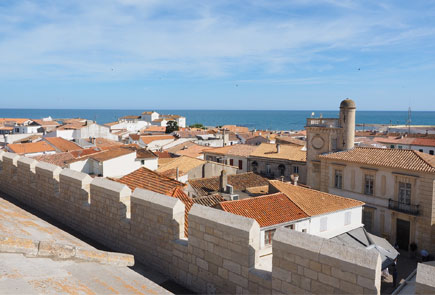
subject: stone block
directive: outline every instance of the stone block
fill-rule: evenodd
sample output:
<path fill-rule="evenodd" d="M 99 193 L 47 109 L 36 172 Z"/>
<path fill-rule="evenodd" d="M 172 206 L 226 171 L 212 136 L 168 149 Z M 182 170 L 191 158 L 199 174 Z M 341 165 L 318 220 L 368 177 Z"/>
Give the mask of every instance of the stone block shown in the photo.
<path fill-rule="evenodd" d="M 232 272 L 240 275 L 241 273 L 241 266 L 239 264 L 235 263 L 232 261 L 225 259 L 223 261 L 223 268 L 224 268 Z"/>
<path fill-rule="evenodd" d="M 38 256 L 45 256 L 54 257 L 62 259 L 65 259 L 73 257 L 76 255 L 76 249 L 74 246 L 61 244 L 45 241 L 41 241 L 39 244 L 38 252 Z"/>
<path fill-rule="evenodd" d="M 322 283 L 326 284 L 333 287 L 338 287 L 339 285 L 339 279 L 336 278 L 322 273 L 319 273 L 318 276 L 318 280 Z"/>
<path fill-rule="evenodd" d="M 304 268 L 304 276 L 309 278 L 313 280 L 317 280 L 318 276 L 318 273 L 317 272 L 312 270 L 308 268 Z"/>

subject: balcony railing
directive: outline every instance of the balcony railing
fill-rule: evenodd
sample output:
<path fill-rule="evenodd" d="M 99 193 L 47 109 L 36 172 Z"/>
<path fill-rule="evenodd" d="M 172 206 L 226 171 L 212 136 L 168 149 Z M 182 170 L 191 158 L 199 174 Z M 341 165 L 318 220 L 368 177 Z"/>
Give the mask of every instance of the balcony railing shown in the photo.
<path fill-rule="evenodd" d="M 307 125 L 305 126 L 312 127 L 322 127 L 335 128 L 339 128 L 340 126 L 339 119 L 335 118 L 307 118 Z"/>
<path fill-rule="evenodd" d="M 409 214 L 414 215 L 419 215 L 419 205 L 413 205 L 400 202 L 389 199 L 389 201 L 388 208 L 393 210 Z"/>

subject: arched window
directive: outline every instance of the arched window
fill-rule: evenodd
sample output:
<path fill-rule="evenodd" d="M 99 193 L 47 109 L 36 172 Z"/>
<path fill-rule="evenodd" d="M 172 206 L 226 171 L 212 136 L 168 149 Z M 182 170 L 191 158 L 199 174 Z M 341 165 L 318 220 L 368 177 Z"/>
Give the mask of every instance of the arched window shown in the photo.
<path fill-rule="evenodd" d="M 279 173 L 280 171 L 280 176 L 284 176 L 285 172 L 285 165 L 281 164 L 278 166 Z"/>

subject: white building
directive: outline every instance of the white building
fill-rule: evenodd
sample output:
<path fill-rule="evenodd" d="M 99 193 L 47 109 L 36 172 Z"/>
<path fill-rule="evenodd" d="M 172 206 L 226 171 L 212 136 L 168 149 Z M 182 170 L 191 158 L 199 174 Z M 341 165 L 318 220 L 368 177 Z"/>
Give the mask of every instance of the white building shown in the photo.
<path fill-rule="evenodd" d="M 239 173 L 248 171 L 248 158 L 252 152 L 254 152 L 257 146 L 240 144 L 236 145 L 232 145 L 223 147 L 208 149 L 204 151 L 204 160 L 212 161 L 238 167 Z"/>
<path fill-rule="evenodd" d="M 67 140 L 73 140 L 77 142 L 81 139 L 98 138 L 103 138 L 118 141 L 118 137 L 110 132 L 110 127 L 93 123 L 90 124 L 83 125 L 73 124 L 68 124 L 61 126 L 55 130 L 46 134 L 44 137 L 61 137 Z"/>
<path fill-rule="evenodd" d="M 220 207 L 225 211 L 255 219 L 259 223 L 261 231 L 260 248 L 264 248 L 271 244 L 274 233 L 278 227 L 284 227 L 326 238 L 332 238 L 352 230 L 363 227 L 361 222 L 363 202 L 337 196 L 313 190 L 292 184 L 279 181 L 270 181 L 270 185 L 269 189 L 271 194 L 257 197 L 234 201 L 229 201 L 220 203 Z"/>
<path fill-rule="evenodd" d="M 68 162 L 68 168 L 78 171 L 93 175 L 105 177 L 121 177 L 134 171 L 141 167 L 141 162 L 136 160 L 136 152 L 126 148 L 117 148 L 115 149 L 111 149 L 72 160 Z"/>

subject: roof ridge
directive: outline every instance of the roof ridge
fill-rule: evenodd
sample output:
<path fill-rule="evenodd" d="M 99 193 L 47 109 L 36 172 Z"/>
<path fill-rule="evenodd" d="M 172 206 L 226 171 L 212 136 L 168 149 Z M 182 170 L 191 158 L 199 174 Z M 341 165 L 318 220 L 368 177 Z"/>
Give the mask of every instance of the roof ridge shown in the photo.
<path fill-rule="evenodd" d="M 275 193 L 264 195 L 254 197 L 250 197 L 243 199 L 235 200 L 231 200 L 220 202 L 223 203 L 240 202 L 255 200 L 260 199 L 277 195 L 285 195 L 287 197 L 283 192 L 278 192 L 276 193 Z M 291 199 L 290 201 L 292 201 Z"/>
<path fill-rule="evenodd" d="M 431 163 L 427 162 L 427 160 L 421 156 L 420 152 L 421 154 L 421 152 L 414 150 L 412 150 L 417 157 L 419 158 L 427 165 L 431 168 L 433 169 L 435 168 Z"/>

